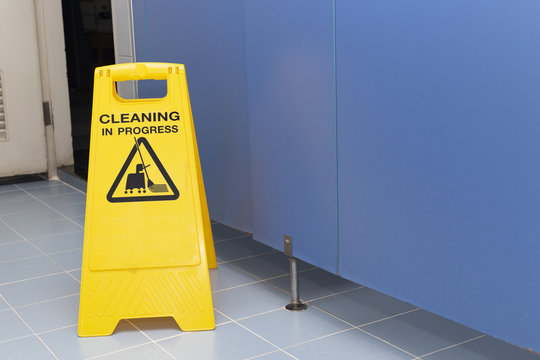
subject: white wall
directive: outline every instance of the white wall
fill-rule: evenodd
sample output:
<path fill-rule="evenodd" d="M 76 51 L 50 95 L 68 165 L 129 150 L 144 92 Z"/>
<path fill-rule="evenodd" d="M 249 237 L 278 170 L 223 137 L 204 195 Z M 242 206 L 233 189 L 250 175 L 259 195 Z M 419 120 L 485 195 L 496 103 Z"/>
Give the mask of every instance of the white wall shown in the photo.
<path fill-rule="evenodd" d="M 3 71 L 4 99 L 8 136 L 8 140 L 0 142 L 0 177 L 20 174 L 44 172 L 47 168 L 40 81 L 34 8 L 33 0 L 19 0 L 17 1 L 0 1 L 0 67 Z"/>
<path fill-rule="evenodd" d="M 65 48 L 61 0 L 41 0 L 36 3 L 46 2 L 43 7 L 44 13 L 48 63 L 50 84 L 56 148 L 57 166 L 69 165 L 73 165 L 73 156 L 70 113 Z"/>

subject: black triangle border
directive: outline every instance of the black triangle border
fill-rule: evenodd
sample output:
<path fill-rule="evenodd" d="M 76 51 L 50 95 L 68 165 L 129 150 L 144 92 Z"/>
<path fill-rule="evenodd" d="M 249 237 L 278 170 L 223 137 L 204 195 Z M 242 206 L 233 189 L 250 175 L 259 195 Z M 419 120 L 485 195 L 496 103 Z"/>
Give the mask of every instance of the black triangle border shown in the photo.
<path fill-rule="evenodd" d="M 143 144 L 169 186 L 173 192 L 173 194 L 166 195 L 144 196 L 117 197 L 113 199 L 113 195 L 137 151 L 137 147 L 134 145 L 124 164 L 107 195 L 107 200 L 112 203 L 123 202 L 155 201 L 168 200 L 176 200 L 179 196 L 179 192 L 175 185 L 152 148 L 148 141 L 145 137 L 139 137 L 137 141 L 139 145 Z"/>

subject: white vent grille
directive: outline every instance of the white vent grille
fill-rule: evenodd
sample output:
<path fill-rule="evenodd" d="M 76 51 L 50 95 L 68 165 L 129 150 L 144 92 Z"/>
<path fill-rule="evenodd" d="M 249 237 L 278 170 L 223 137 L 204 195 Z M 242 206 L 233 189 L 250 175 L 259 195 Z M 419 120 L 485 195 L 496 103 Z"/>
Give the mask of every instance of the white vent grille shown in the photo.
<path fill-rule="evenodd" d="M 1 70 L 0 72 L 0 141 L 4 141 L 7 140 L 7 132 L 5 114 L 4 100 L 3 81 L 3 74 Z"/>

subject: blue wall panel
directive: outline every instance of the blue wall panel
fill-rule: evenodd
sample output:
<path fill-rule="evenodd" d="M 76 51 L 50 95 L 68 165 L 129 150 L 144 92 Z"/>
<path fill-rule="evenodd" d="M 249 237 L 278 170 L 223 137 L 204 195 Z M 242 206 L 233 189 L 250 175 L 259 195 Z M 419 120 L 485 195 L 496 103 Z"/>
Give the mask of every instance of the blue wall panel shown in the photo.
<path fill-rule="evenodd" d="M 375 1 L 337 0 L 337 58 L 340 272 L 344 276 L 519 345 L 540 350 L 540 160 L 540 2 L 529 0 L 520 1 L 454 0 L 379 0 Z"/>
<path fill-rule="evenodd" d="M 334 69 L 333 52 L 333 0 L 261 0 L 257 1 L 245 1 L 245 19 L 249 101 L 252 182 L 253 190 L 253 229 L 255 238 L 279 249 L 283 248 L 283 233 L 293 236 L 294 255 L 334 272 L 337 270 L 337 218 Z"/>
<path fill-rule="evenodd" d="M 133 10 L 136 56 L 138 62 L 149 61 L 173 62 L 185 64 L 203 172 L 211 217 L 243 230 L 251 231 L 251 195 L 246 73 L 242 0 L 221 1 L 217 0 L 180 1 L 176 0 L 133 0 Z M 159 89 L 146 83 L 140 86 L 140 97 L 160 96 Z"/>

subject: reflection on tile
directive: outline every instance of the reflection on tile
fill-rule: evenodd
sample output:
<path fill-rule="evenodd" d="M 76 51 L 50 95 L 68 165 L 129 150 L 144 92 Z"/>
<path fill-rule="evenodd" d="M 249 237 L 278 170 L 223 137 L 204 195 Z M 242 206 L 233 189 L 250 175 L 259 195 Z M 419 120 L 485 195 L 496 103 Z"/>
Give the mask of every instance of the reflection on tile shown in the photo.
<path fill-rule="evenodd" d="M 155 344 L 148 344 L 112 353 L 108 355 L 98 357 L 95 359 L 104 360 L 170 360 L 174 359 Z"/>
<path fill-rule="evenodd" d="M 56 211 L 57 210 L 64 215 L 69 218 L 84 217 L 85 215 L 85 210 L 86 204 L 83 202 L 84 203 L 72 204 L 55 206 Z"/>
<path fill-rule="evenodd" d="M 55 358 L 38 339 L 35 335 L 13 340 L 4 343 L 0 343 L 0 353 L 3 359 L 17 360 L 18 359 L 25 360 L 23 359 L 42 360 L 54 360 Z"/>
<path fill-rule="evenodd" d="M 289 274 L 290 270 L 290 264 L 287 256 L 280 252 L 274 252 L 269 254 L 264 254 L 259 256 L 232 262 L 230 264 L 243 270 L 260 279 L 267 279 L 273 277 L 285 275 Z M 312 267 L 311 265 L 299 260 L 297 263 L 297 270 L 302 271 Z"/>
<path fill-rule="evenodd" d="M 31 334 L 31 332 L 21 319 L 11 310 L 4 310 L 0 312 L 0 342 L 12 339 Z"/>
<path fill-rule="evenodd" d="M 56 354 L 60 360 L 80 360 L 109 353 L 149 342 L 149 340 L 126 321 L 121 321 L 118 325 L 113 335 L 109 336 L 93 337 L 79 337 L 77 333 L 77 327 L 75 326 L 55 331 L 39 335 L 51 349 Z"/>
<path fill-rule="evenodd" d="M 32 197 L 24 191 L 18 190 L 19 191 L 1 192 L 0 195 L 0 203 L 4 204 L 21 201 L 28 200 L 32 199 Z"/>
<path fill-rule="evenodd" d="M 68 271 L 73 270 L 80 269 L 82 265 L 82 248 L 58 253 L 50 254 L 49 256 L 60 265 L 64 269 Z"/>
<path fill-rule="evenodd" d="M 411 356 L 383 342 L 356 329 L 352 329 L 345 332 L 295 346 L 286 349 L 286 351 L 300 360 L 326 360 L 330 359 L 341 360 L 351 359 L 360 360 L 411 360 Z"/>
<path fill-rule="evenodd" d="M 0 264 L 0 285 L 10 282 L 56 273 L 62 271 L 59 267 L 43 256 Z"/>
<path fill-rule="evenodd" d="M 36 199 L 29 200 L 21 201 L 10 203 L 0 203 L 0 216 L 4 217 L 5 215 L 14 214 L 18 214 L 36 210 L 37 209 L 45 209 L 48 207 Z"/>
<path fill-rule="evenodd" d="M 489 336 L 484 336 L 484 337 L 425 357 L 422 359 L 431 360 L 452 360 L 456 359 L 471 360 L 507 360 L 511 359 L 528 360 L 540 360 L 540 354 L 536 354 L 532 352 L 525 350 Z"/>
<path fill-rule="evenodd" d="M 20 190 L 20 189 L 16 187 L 16 185 L 11 184 L 9 185 L 0 185 L 0 193 L 7 192 L 15 191 Z"/>
<path fill-rule="evenodd" d="M 418 311 L 406 314 L 363 327 L 362 329 L 416 355 L 420 356 L 461 342 L 482 335 L 477 331 L 431 313 L 424 310 Z"/>
<path fill-rule="evenodd" d="M 220 264 L 217 269 L 209 269 L 210 280 L 211 284 L 212 292 L 225 289 L 257 281 L 257 279 L 227 264 Z"/>
<path fill-rule="evenodd" d="M 77 295 L 21 307 L 16 309 L 19 314 L 35 332 L 42 332 L 72 325 L 77 324 L 78 320 L 79 294 Z"/>
<path fill-rule="evenodd" d="M 181 359 L 195 359 L 199 360 L 214 359 L 243 359 L 262 354 L 275 350 L 275 348 L 266 342 L 234 323 L 231 323 L 219 326 L 213 331 L 193 332 L 177 337 L 157 342 L 174 356 Z"/>
<path fill-rule="evenodd" d="M 46 237 L 54 235 L 80 231 L 81 227 L 66 219 L 65 219 L 41 223 L 31 224 L 25 227 L 18 229 L 19 233 L 27 239 L 34 239 L 42 237 Z"/>
<path fill-rule="evenodd" d="M 56 235 L 51 236 L 32 239 L 31 242 L 41 250 L 47 254 L 69 250 L 72 250 L 82 248 L 83 244 L 83 238 L 84 234 L 82 230 L 75 232 Z"/>
<path fill-rule="evenodd" d="M 409 304 L 371 289 L 363 287 L 359 289 L 314 301 L 312 305 L 316 306 L 356 326 L 365 324 L 415 309 L 415 307 Z"/>
<path fill-rule="evenodd" d="M 214 306 L 219 311 L 233 319 L 237 319 L 280 308 L 291 302 L 289 296 L 276 289 L 270 287 L 261 283 L 252 284 L 240 287 L 213 294 Z"/>
<path fill-rule="evenodd" d="M 308 301 L 314 299 L 359 287 L 360 285 L 357 284 L 330 273 L 321 269 L 316 269 L 299 273 L 299 291 L 301 299 Z M 290 280 L 288 276 L 280 278 L 269 280 L 270 283 L 289 293 L 290 293 Z"/>
<path fill-rule="evenodd" d="M 0 263 L 10 261 L 37 256 L 42 254 L 38 251 L 27 242 L 25 241 L 2 245 L 0 245 Z"/>
<path fill-rule="evenodd" d="M 238 322 L 268 340 L 272 343 L 281 348 L 287 347 L 296 344 L 351 328 L 351 326 L 324 313 L 315 308 L 309 308 L 305 311 L 288 311 L 284 309 L 249 318 Z"/>
<path fill-rule="evenodd" d="M 27 182 L 19 183 L 16 186 L 25 190 L 34 189 L 42 187 L 54 186 L 58 185 L 63 183 L 62 182 L 57 180 L 47 180 L 43 179 L 45 180 Z"/>
<path fill-rule="evenodd" d="M 14 283 L 0 286 L 0 292 L 10 304 L 14 307 L 20 306 L 57 298 L 78 293 L 80 285 L 75 280 L 65 273 L 58 274 Z"/>
<path fill-rule="evenodd" d="M 273 249 L 248 237 L 236 239 L 215 243 L 216 256 L 223 260 L 228 261 L 242 258 L 250 256 L 257 255 L 273 251 Z"/>

